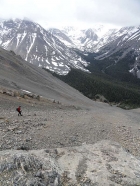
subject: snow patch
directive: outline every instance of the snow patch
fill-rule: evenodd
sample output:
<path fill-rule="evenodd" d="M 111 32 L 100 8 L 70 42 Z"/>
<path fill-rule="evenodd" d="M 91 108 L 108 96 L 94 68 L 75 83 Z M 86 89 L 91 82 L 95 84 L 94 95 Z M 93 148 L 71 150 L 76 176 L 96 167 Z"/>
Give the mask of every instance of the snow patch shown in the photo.
<path fill-rule="evenodd" d="M 30 37 L 30 40 L 32 40 L 32 44 L 31 42 L 29 49 L 27 49 L 27 54 L 25 60 L 27 61 L 28 56 L 32 47 L 34 44 L 37 34 L 36 33 L 32 33 Z M 27 48 L 28 48 L 28 47 L 27 46 Z"/>
<path fill-rule="evenodd" d="M 23 90 L 21 91 L 28 93 L 32 93 L 32 92 L 25 90 L 20 89 Z"/>
<path fill-rule="evenodd" d="M 59 65 L 55 62 L 53 62 L 51 63 L 55 66 L 57 66 Z"/>

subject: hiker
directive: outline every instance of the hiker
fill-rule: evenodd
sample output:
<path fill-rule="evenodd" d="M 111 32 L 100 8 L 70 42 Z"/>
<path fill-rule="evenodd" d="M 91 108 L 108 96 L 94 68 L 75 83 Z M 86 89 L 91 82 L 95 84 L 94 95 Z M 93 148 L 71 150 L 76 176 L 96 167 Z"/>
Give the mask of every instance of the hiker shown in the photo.
<path fill-rule="evenodd" d="M 22 113 L 21 108 L 21 106 L 20 106 L 16 109 L 18 112 L 18 117 L 19 115 L 22 116 L 21 111 Z"/>

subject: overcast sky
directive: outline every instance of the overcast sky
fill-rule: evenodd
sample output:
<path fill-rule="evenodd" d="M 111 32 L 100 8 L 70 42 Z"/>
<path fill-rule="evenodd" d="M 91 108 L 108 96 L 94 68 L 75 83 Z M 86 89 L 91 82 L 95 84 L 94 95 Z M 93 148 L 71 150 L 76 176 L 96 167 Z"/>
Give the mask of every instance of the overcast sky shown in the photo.
<path fill-rule="evenodd" d="M 91 26 L 97 23 L 106 24 L 111 24 L 119 26 L 131 26 L 140 25 L 140 0 L 0 0 L 0 17 L 5 19 L 10 18 L 22 18 L 26 17 L 40 24 L 44 27 L 55 27 L 76 25 L 77 26 Z"/>

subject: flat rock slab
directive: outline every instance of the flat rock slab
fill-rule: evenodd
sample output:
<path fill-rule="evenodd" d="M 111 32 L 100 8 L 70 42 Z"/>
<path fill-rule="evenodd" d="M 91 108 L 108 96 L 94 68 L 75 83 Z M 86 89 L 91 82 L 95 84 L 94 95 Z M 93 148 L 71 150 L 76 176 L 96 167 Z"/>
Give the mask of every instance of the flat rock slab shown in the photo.
<path fill-rule="evenodd" d="M 118 185 L 129 186 L 140 185 L 140 160 L 124 150 L 118 143 L 105 140 L 92 145 L 83 144 L 82 146 L 77 147 L 73 147 L 53 149 L 25 151 L 18 150 L 14 150 L 0 151 L 0 186 L 11 186 L 15 185 L 26 186 L 63 186 L 100 186 L 120 186 Z"/>

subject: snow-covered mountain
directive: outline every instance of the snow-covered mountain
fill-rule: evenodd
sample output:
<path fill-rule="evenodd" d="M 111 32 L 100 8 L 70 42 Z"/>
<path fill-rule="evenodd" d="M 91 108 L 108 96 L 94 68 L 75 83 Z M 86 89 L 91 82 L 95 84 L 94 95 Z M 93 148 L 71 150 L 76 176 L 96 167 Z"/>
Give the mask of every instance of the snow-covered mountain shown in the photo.
<path fill-rule="evenodd" d="M 72 49 L 68 47 L 50 32 L 47 31 L 38 24 L 28 20 L 23 20 L 18 19 L 14 20 L 9 20 L 1 21 L 0 24 L 0 46 L 7 50 L 12 50 L 17 54 L 27 61 L 36 65 L 40 67 L 43 67 L 52 71 L 56 72 L 56 73 L 65 75 L 66 74 L 70 71 L 70 67 L 76 68 L 80 69 L 84 71 L 88 71 L 84 68 L 87 66 L 87 62 L 81 59 L 82 58 L 75 53 Z M 69 37 L 64 39 L 69 41 Z"/>
<path fill-rule="evenodd" d="M 61 36 L 63 37 L 60 37 L 60 33 L 58 36 L 58 28 L 56 33 L 55 30 L 57 29 L 51 29 L 51 32 L 53 32 L 53 34 L 63 42 L 65 42 L 64 40 L 67 36 L 70 40 L 69 44 L 65 44 L 70 47 L 74 47 L 84 51 L 84 50 L 86 51 L 93 52 L 97 52 L 99 48 L 103 46 L 106 42 L 107 38 L 107 36 L 109 36 L 118 29 L 113 29 L 107 26 L 99 25 L 95 25 L 94 28 L 90 28 L 84 29 L 86 28 L 82 29 L 77 27 L 65 27 L 59 30 L 59 34 L 61 31 Z M 65 36 L 65 37 L 62 36 L 62 32 Z"/>
<path fill-rule="evenodd" d="M 66 27 L 61 30 L 61 32 L 65 34 L 66 37 L 68 37 L 73 45 L 67 45 L 70 47 L 76 47 L 81 50 L 93 53 L 93 52 L 97 54 L 96 60 L 102 60 L 106 58 L 110 58 L 111 57 L 115 64 L 121 59 L 125 57 L 127 54 L 131 53 L 136 56 L 135 60 L 133 62 L 133 66 L 131 70 L 129 71 L 132 72 L 136 71 L 138 72 L 134 74 L 138 74 L 140 73 L 139 68 L 139 63 L 137 63 L 140 53 L 140 26 L 136 27 L 130 27 L 116 28 L 112 28 L 107 26 L 99 25 L 95 25 L 95 27 L 94 28 L 86 29 L 81 29 L 70 27 Z M 53 34 L 57 37 L 55 33 Z M 139 75 L 136 76 L 139 77 Z"/>
<path fill-rule="evenodd" d="M 82 29 L 71 27 L 64 27 L 61 31 L 70 38 L 70 39 L 75 47 L 79 49 L 84 51 L 85 49 L 86 51 L 86 47 L 90 42 L 95 43 L 97 42 L 98 38 L 98 37 L 94 30 L 90 28 L 88 29 Z"/>
<path fill-rule="evenodd" d="M 98 56 L 95 59 L 102 60 L 106 58 L 112 58 L 112 61 L 114 61 L 114 65 L 115 64 L 128 55 L 132 57 L 132 56 L 136 56 L 135 57 L 133 60 L 133 65 L 131 65 L 131 69 L 128 71 L 132 73 L 137 77 L 140 78 L 140 64 L 139 60 L 140 54 L 140 26 L 136 27 L 125 27 L 115 31 L 110 34 L 112 35 L 108 35 L 107 38 L 107 39 L 103 46 L 99 48 L 98 52 Z M 100 41 L 99 42 L 100 44 Z"/>
<path fill-rule="evenodd" d="M 133 51 L 139 55 L 140 51 L 140 26 L 138 27 L 125 27 L 120 29 L 113 32 L 109 35 L 108 36 L 105 43 L 104 44 L 99 50 L 102 55 L 102 57 L 99 56 L 99 59 L 105 58 L 119 51 L 122 51 L 122 55 L 120 55 L 121 58 L 127 54 L 128 52 Z"/>
<path fill-rule="evenodd" d="M 69 72 L 71 67 L 80 69 L 87 72 L 86 66 L 89 64 L 81 58 L 75 51 L 80 49 L 85 55 L 87 51 L 91 53 L 96 53 L 96 60 L 103 60 L 107 58 L 112 60 L 111 65 L 116 63 L 127 55 L 131 53 L 135 58 L 131 67 L 130 71 L 134 74 L 139 74 L 139 68 L 140 64 L 138 61 L 140 53 L 140 26 L 136 27 L 131 27 L 115 28 L 108 26 L 100 25 L 96 25 L 92 28 L 83 29 L 72 27 L 65 27 L 61 29 L 53 28 L 46 30 L 40 26 L 40 25 L 29 20 L 23 20 L 18 19 L 14 20 L 0 20 L 0 46 L 8 50 L 13 50 L 17 54 L 27 61 L 41 67 L 48 69 L 57 73 L 65 75 Z M 139 77 L 139 75 L 136 76 Z"/>
<path fill-rule="evenodd" d="M 77 48 L 77 47 L 74 43 L 70 38 L 69 36 L 64 33 L 66 32 L 64 32 L 59 29 L 55 28 L 52 28 L 48 30 L 50 33 L 56 37 L 63 43 L 67 46 L 71 48 Z"/>
<path fill-rule="evenodd" d="M 72 44 L 67 46 L 72 47 L 76 47 L 84 51 L 93 52 L 101 54 L 103 56 L 98 58 L 101 59 L 104 57 L 107 57 L 111 55 L 121 49 L 124 49 L 124 53 L 126 48 L 129 48 L 129 50 L 135 50 L 138 54 L 139 49 L 140 33 L 140 26 L 138 27 L 131 27 L 115 28 L 111 28 L 107 26 L 99 25 L 95 25 L 95 28 L 81 29 L 76 28 L 72 27 L 67 27 L 63 28 L 60 32 L 70 39 L 70 43 Z M 54 31 L 53 34 L 57 37 L 58 37 L 56 33 Z M 58 38 L 62 41 L 60 37 Z M 63 39 L 64 41 L 64 36 Z"/>

